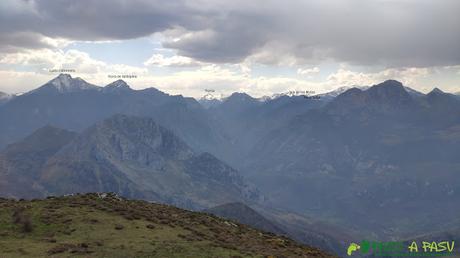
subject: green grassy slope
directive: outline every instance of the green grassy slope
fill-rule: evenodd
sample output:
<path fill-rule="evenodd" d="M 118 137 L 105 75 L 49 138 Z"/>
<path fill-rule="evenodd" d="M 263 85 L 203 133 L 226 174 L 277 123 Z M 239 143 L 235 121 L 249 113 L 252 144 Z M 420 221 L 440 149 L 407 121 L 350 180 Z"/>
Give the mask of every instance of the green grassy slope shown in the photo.
<path fill-rule="evenodd" d="M 126 200 L 110 194 L 103 197 L 96 194 L 87 194 L 64 197 L 49 198 L 45 200 L 18 201 L 0 198 L 0 257 L 159 257 L 323 257 L 330 256 L 316 249 L 300 245 L 289 239 L 271 234 L 258 231 L 252 228 L 203 213 L 192 212 L 165 205 L 153 204 L 142 201 Z"/>

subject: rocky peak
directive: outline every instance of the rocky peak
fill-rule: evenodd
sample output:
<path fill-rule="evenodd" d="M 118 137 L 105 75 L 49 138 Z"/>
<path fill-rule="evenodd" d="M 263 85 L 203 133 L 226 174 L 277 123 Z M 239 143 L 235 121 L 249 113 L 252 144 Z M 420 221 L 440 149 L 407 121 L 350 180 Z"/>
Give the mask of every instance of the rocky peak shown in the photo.
<path fill-rule="evenodd" d="M 427 94 L 425 98 L 430 104 L 430 105 L 434 105 L 438 108 L 439 108 L 443 107 L 446 111 L 449 110 L 456 110 L 459 105 L 458 96 L 448 93 L 444 92 L 438 88 L 435 88 Z"/>
<path fill-rule="evenodd" d="M 385 82 L 375 85 L 364 91 L 357 88 L 350 89 L 341 94 L 332 101 L 329 105 L 329 109 L 335 112 L 343 113 L 356 108 L 368 108 L 373 109 L 379 112 L 386 112 L 390 110 L 398 109 L 401 107 L 406 106 L 412 103 L 412 98 L 401 83 L 395 80 L 387 80 Z"/>
<path fill-rule="evenodd" d="M 373 86 L 369 89 L 367 91 L 372 97 L 381 99 L 388 100 L 391 98 L 405 98 L 410 97 L 408 93 L 405 89 L 401 82 L 394 80 L 388 80 L 381 83 Z"/>
<path fill-rule="evenodd" d="M 428 93 L 428 95 L 432 94 L 430 95 L 439 94 L 444 94 L 444 92 L 438 88 L 436 86 L 433 90 Z"/>
<path fill-rule="evenodd" d="M 157 124 L 153 119 L 149 118 L 130 116 L 121 114 L 117 114 L 100 122 L 85 131 L 82 135 L 78 143 L 87 146 L 94 146 L 89 149 L 95 150 L 99 153 L 105 153 L 123 160 L 136 160 L 144 163 L 149 161 L 156 155 L 160 155 L 166 158 L 184 159 L 193 154 L 192 150 L 180 139 L 167 129 Z M 83 146 L 76 146 L 79 149 Z"/>
<path fill-rule="evenodd" d="M 242 93 L 237 92 L 233 93 L 224 101 L 229 102 L 250 102 L 257 101 L 249 95 L 245 93 Z"/>
<path fill-rule="evenodd" d="M 45 87 L 49 88 L 50 86 L 57 90 L 57 91 L 61 93 L 65 93 L 74 92 L 82 90 L 94 89 L 98 87 L 88 83 L 79 77 L 75 78 L 72 78 L 71 75 L 67 74 L 60 74 L 55 78 L 50 81 L 40 88 Z"/>
<path fill-rule="evenodd" d="M 115 81 L 105 86 L 104 89 L 106 91 L 127 91 L 131 90 L 130 86 L 124 81 L 120 79 L 120 80 Z"/>

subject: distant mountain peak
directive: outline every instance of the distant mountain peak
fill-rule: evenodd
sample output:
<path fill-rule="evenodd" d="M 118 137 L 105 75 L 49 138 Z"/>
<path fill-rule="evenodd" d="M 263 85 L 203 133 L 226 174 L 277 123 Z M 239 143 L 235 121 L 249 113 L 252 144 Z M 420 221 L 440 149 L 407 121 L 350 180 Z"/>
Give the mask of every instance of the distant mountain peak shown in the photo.
<path fill-rule="evenodd" d="M 60 74 L 55 78 L 51 81 L 60 80 L 71 80 L 72 78 L 70 74 L 62 73 Z"/>
<path fill-rule="evenodd" d="M 56 77 L 49 82 L 50 83 L 56 87 L 58 89 L 64 90 L 65 89 L 69 89 L 71 85 L 72 77 L 68 74 L 61 74 Z"/>
<path fill-rule="evenodd" d="M 261 102 L 265 102 L 269 101 L 273 99 L 271 96 L 264 95 L 264 96 L 257 98 L 257 100 Z"/>
<path fill-rule="evenodd" d="M 121 114 L 116 114 L 99 122 L 85 131 L 83 136 L 92 135 L 97 141 L 91 142 L 96 146 L 103 148 L 106 153 L 110 152 L 116 155 L 121 155 L 125 152 L 135 155 L 142 155 L 152 151 L 176 157 L 185 157 L 190 156 L 193 152 L 184 142 L 170 131 L 156 123 L 152 118 L 132 116 Z M 123 145 L 113 141 L 117 138 Z M 136 154 L 131 153 L 134 149 Z M 104 144 L 100 144 L 102 141 Z"/>
<path fill-rule="evenodd" d="M 223 104 L 228 105 L 233 105 L 231 106 L 238 105 L 251 105 L 255 103 L 260 103 L 258 100 L 247 94 L 246 93 L 234 92 L 229 96 L 223 99 Z"/>
<path fill-rule="evenodd" d="M 386 80 L 380 84 L 389 85 L 391 85 L 401 87 L 403 87 L 403 85 L 400 81 L 392 79 L 387 79 L 389 80 Z"/>
<path fill-rule="evenodd" d="M 199 99 L 202 100 L 220 100 L 220 97 L 218 96 L 216 96 L 210 93 L 208 93 L 206 94 Z"/>
<path fill-rule="evenodd" d="M 381 88 L 391 90 L 404 90 L 404 87 L 402 83 L 396 80 L 387 80 L 379 84 L 372 86 L 371 89 L 374 88 Z"/>
<path fill-rule="evenodd" d="M 346 91 L 338 96 L 330 103 L 329 108 L 335 112 L 343 113 L 347 113 L 347 110 L 366 107 L 372 107 L 380 112 L 387 110 L 387 111 L 409 105 L 412 101 L 412 97 L 405 89 L 401 82 L 394 80 L 388 80 L 378 84 L 374 85 L 366 90 L 362 90 L 357 88 L 353 88 Z"/>
<path fill-rule="evenodd" d="M 222 100 L 218 98 L 212 97 L 210 97 L 206 95 L 198 100 L 197 101 L 205 108 L 209 108 L 217 106 L 222 103 Z"/>
<path fill-rule="evenodd" d="M 444 92 L 440 89 L 436 87 L 431 91 L 430 92 L 429 94 L 444 94 Z"/>
<path fill-rule="evenodd" d="M 219 106 L 227 111 L 224 112 L 229 112 L 229 110 L 233 110 L 230 112 L 240 112 L 246 109 L 260 104 L 263 103 L 249 95 L 245 93 L 235 92 L 229 96 L 223 99 L 222 104 Z"/>
<path fill-rule="evenodd" d="M 120 80 L 115 81 L 105 86 L 104 89 L 106 91 L 123 91 L 132 90 L 128 84 L 124 81 L 120 79 Z"/>
<path fill-rule="evenodd" d="M 369 94 L 374 98 L 383 99 L 387 100 L 392 99 L 394 100 L 410 98 L 409 94 L 406 90 L 401 82 L 394 80 L 387 80 L 379 84 L 373 86 L 366 91 Z"/>
<path fill-rule="evenodd" d="M 124 80 L 120 79 L 118 80 L 117 80 L 113 82 L 106 86 L 119 87 L 128 87 L 129 89 L 129 86 Z"/>
<path fill-rule="evenodd" d="M 59 74 L 58 76 L 50 81 L 46 84 L 43 86 L 47 86 L 50 85 L 55 88 L 58 92 L 63 93 L 73 92 L 81 90 L 94 89 L 98 87 L 96 86 L 91 84 L 78 77 L 76 78 L 72 78 L 71 75 L 67 74 Z"/>
<path fill-rule="evenodd" d="M 434 89 L 427 94 L 426 95 L 426 99 L 432 104 L 436 102 L 441 105 L 447 107 L 451 105 L 447 103 L 457 103 L 458 103 L 458 96 L 457 96 L 453 94 L 444 92 L 438 88 L 436 86 Z"/>
<path fill-rule="evenodd" d="M 228 96 L 226 100 L 230 100 L 249 101 L 255 101 L 255 99 L 246 93 L 234 92 L 229 97 Z"/>

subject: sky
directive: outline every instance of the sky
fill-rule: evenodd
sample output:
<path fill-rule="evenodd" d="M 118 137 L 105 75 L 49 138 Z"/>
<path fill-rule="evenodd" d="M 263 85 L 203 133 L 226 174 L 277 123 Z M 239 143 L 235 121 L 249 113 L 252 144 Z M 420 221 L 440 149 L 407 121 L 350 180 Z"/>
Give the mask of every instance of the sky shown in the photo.
<path fill-rule="evenodd" d="M 22 93 L 40 86 L 58 75 L 60 70 L 69 70 L 72 77 L 80 77 L 91 83 L 102 86 L 114 81 L 115 76 L 131 76 L 124 80 L 134 89 L 154 87 L 171 94 L 198 97 L 205 95 L 205 89 L 215 90 L 215 96 L 226 96 L 233 92 L 244 92 L 257 97 L 298 90 L 322 93 L 344 86 L 368 86 L 393 78 L 419 91 L 428 92 L 435 87 L 447 92 L 460 92 L 460 0 L 250 0 L 219 1 L 215 0 L 28 0 L 0 0 L 0 91 L 11 93 Z"/>

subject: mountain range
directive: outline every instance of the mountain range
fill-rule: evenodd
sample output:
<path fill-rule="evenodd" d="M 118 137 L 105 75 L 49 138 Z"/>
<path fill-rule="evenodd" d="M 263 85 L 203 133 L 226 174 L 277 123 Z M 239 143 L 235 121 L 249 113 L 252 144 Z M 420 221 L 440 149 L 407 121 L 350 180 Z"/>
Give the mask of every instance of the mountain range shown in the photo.
<path fill-rule="evenodd" d="M 79 134 L 49 126 L 43 127 L 21 141 L 10 145 L 0 153 L 0 180 L 3 184 L 0 190 L 0 195 L 21 198 L 33 198 L 74 193 L 97 192 L 116 192 L 127 197 L 167 203 L 191 209 L 199 209 L 233 201 L 242 201 L 249 202 L 257 200 L 259 195 L 256 189 L 247 185 L 237 171 L 208 153 L 197 153 L 170 131 L 159 125 L 149 118 L 141 118 L 123 115 L 115 115 L 90 127 Z"/>
<path fill-rule="evenodd" d="M 86 82 L 79 78 L 73 78 L 66 74 L 62 74 L 39 88 L 14 98 L 3 105 L 0 110 L 0 147 L 14 142 L 30 134 L 37 129 L 46 125 L 51 124 L 59 128 L 78 132 L 103 119 L 119 113 L 131 115 L 151 117 L 164 126 L 172 130 L 192 147 L 201 151 L 217 152 L 214 148 L 224 140 L 224 136 L 215 129 L 216 123 L 210 120 L 205 111 L 198 102 L 193 99 L 180 96 L 172 96 L 159 91 L 153 87 L 142 90 L 132 90 L 125 82 L 120 80 L 103 87 L 99 87 Z"/>
<path fill-rule="evenodd" d="M 37 89 L 10 99 L 0 106 L 0 195 L 18 198 L 64 194 L 75 192 L 112 191 L 128 197 L 167 203 L 190 209 L 211 209 L 218 205 L 225 210 L 237 210 L 258 221 L 265 221 L 238 203 L 250 204 L 264 217 L 279 230 L 302 241 L 319 243 L 336 252 L 348 238 L 372 237 L 382 239 L 396 239 L 448 230 L 460 211 L 456 204 L 460 193 L 460 100 L 457 95 L 446 93 L 436 88 L 426 95 L 392 80 L 365 87 L 341 88 L 314 98 L 282 95 L 261 100 L 242 93 L 235 93 L 224 99 L 203 105 L 193 98 L 169 95 L 154 88 L 134 91 L 121 79 L 102 88 L 63 74 Z M 246 216 L 236 216 L 243 223 Z M 257 225 L 252 218 L 248 223 Z"/>
<path fill-rule="evenodd" d="M 440 227 L 440 222 L 454 219 L 459 212 L 455 204 L 459 193 L 460 173 L 460 102 L 451 96 L 436 89 L 426 95 L 416 97 L 408 93 L 398 81 L 387 81 L 366 90 L 351 89 L 341 94 L 321 108 L 312 110 L 298 116 L 265 137 L 252 149 L 246 164 L 242 166 L 248 178 L 258 186 L 277 207 L 293 208 L 298 213 L 326 216 L 331 220 L 341 219 L 340 224 L 384 237 L 393 237 L 411 230 L 428 230 L 433 227 Z"/>

